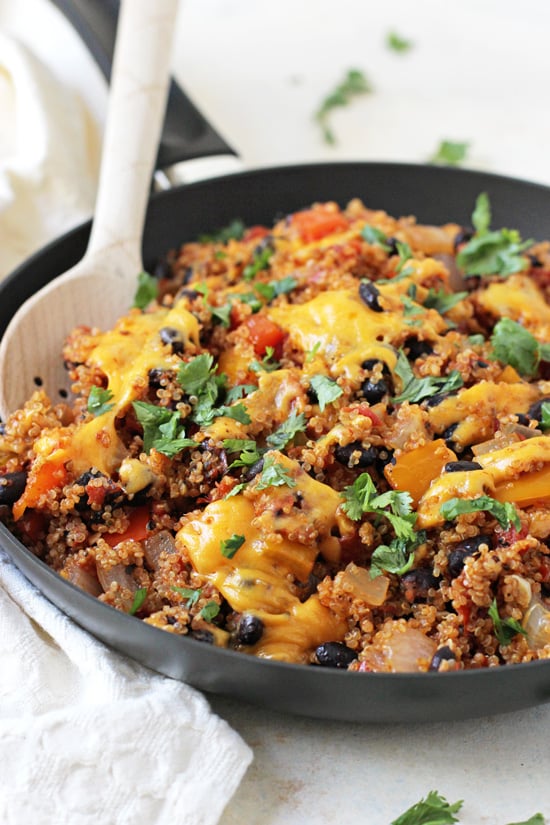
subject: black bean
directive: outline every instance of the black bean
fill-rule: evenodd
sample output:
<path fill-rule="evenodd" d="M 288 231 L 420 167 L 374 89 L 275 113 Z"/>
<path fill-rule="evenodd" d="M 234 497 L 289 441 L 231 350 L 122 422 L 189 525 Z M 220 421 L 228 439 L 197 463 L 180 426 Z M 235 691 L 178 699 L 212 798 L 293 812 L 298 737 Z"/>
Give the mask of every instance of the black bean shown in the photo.
<path fill-rule="evenodd" d="M 433 353 L 433 348 L 430 342 L 426 341 L 422 341 L 413 337 L 408 337 L 403 344 L 403 348 L 408 351 L 408 358 L 413 361 L 419 358 Z"/>
<path fill-rule="evenodd" d="M 543 267 L 543 263 L 538 259 L 538 257 L 532 254 L 528 254 L 527 256 L 530 262 L 532 268 L 538 268 Z"/>
<path fill-rule="evenodd" d="M 452 461 L 447 463 L 444 468 L 444 471 L 448 473 L 479 470 L 483 468 L 479 463 L 474 461 L 461 460 L 459 461 Z"/>
<path fill-rule="evenodd" d="M 429 666 L 429 671 L 438 671 L 444 661 L 456 661 L 455 653 L 446 645 L 436 649 Z"/>
<path fill-rule="evenodd" d="M 445 441 L 448 448 L 453 449 L 456 453 L 456 447 L 455 442 L 451 439 L 459 425 L 459 422 L 456 422 L 448 427 L 442 434 L 442 437 Z"/>
<path fill-rule="evenodd" d="M 322 666 L 341 669 L 346 668 L 357 658 L 357 653 L 353 650 L 349 648 L 344 644 L 339 642 L 327 642 L 318 646 L 315 651 L 315 658 L 317 663 Z"/>
<path fill-rule="evenodd" d="M 26 485 L 27 473 L 23 471 L 3 474 L 0 478 L 0 505 L 11 505 L 20 498 L 24 491 Z"/>
<path fill-rule="evenodd" d="M 249 467 L 244 474 L 244 478 L 247 482 L 251 480 L 263 470 L 264 461 L 263 457 Z"/>
<path fill-rule="evenodd" d="M 449 393 L 438 393 L 425 400 L 423 403 L 428 407 L 433 407 L 437 406 L 453 394 Z"/>
<path fill-rule="evenodd" d="M 264 624 L 260 618 L 251 614 L 243 614 L 240 619 L 237 628 L 236 635 L 236 639 L 239 644 L 246 645 L 252 645 L 259 641 L 264 632 Z"/>
<path fill-rule="evenodd" d="M 382 369 L 382 374 L 387 376 L 391 375 L 390 371 L 387 365 L 384 361 L 374 358 L 363 360 L 361 365 L 364 370 L 369 371 L 373 370 L 377 365 L 381 365 Z"/>
<path fill-rule="evenodd" d="M 454 579 L 459 576 L 464 566 L 465 559 L 469 556 L 475 555 L 479 550 L 480 545 L 485 544 L 490 548 L 492 547 L 491 536 L 481 534 L 477 536 L 471 537 L 455 545 L 448 555 L 448 568 L 450 576 Z"/>
<path fill-rule="evenodd" d="M 471 240 L 474 234 L 472 229 L 462 227 L 455 237 L 454 242 L 454 246 L 455 250 L 462 244 L 467 242 Z"/>
<path fill-rule="evenodd" d="M 159 280 L 170 279 L 173 274 L 170 265 L 167 260 L 163 259 L 156 262 L 153 272 L 153 277 Z"/>
<path fill-rule="evenodd" d="M 388 384 L 384 378 L 374 383 L 370 378 L 365 380 L 361 386 L 360 393 L 369 404 L 375 404 L 381 401 L 383 397 L 389 393 L 389 388 Z"/>
<path fill-rule="evenodd" d="M 153 389 L 161 389 L 163 379 L 166 382 L 170 378 L 169 371 L 161 368 L 153 368 L 149 370 L 148 379 L 149 387 Z"/>
<path fill-rule="evenodd" d="M 523 413 L 516 413 L 517 421 L 517 423 L 524 426 L 528 426 L 530 421 L 530 420 L 529 416 L 528 416 Z"/>
<path fill-rule="evenodd" d="M 182 334 L 180 331 L 172 327 L 163 327 L 160 331 L 160 336 L 162 343 L 171 347 L 172 353 L 177 354 L 183 353 L 184 349 L 184 342 Z"/>
<path fill-rule="evenodd" d="M 374 312 L 383 312 L 383 308 L 380 306 L 379 301 L 380 294 L 373 282 L 362 280 L 359 286 L 359 294 L 364 303 Z"/>
<path fill-rule="evenodd" d="M 189 633 L 189 637 L 201 642 L 208 644 L 214 644 L 214 634 L 209 631 L 200 629 Z"/>
<path fill-rule="evenodd" d="M 489 365 L 486 361 L 480 360 L 476 360 L 478 361 L 476 363 L 478 367 L 484 369 L 489 367 Z"/>
<path fill-rule="evenodd" d="M 192 301 L 202 294 L 198 291 L 191 288 L 182 288 L 177 292 L 175 298 L 175 302 L 185 297 Z"/>
<path fill-rule="evenodd" d="M 337 461 L 342 464 L 349 467 L 354 466 L 363 468 L 372 466 L 378 458 L 378 451 L 376 447 L 371 446 L 367 448 L 362 447 L 361 441 L 356 441 L 343 446 L 335 446 L 334 455 Z M 353 464 L 349 464 L 353 457 Z"/>
<path fill-rule="evenodd" d="M 398 241 L 395 237 L 391 236 L 386 238 L 385 244 L 388 248 L 388 255 L 392 256 L 398 254 L 398 247 L 397 245 Z"/>
<path fill-rule="evenodd" d="M 550 397 L 543 397 L 531 405 L 528 410 L 528 416 L 532 419 L 534 419 L 540 422 L 542 419 L 542 405 L 547 403 L 550 407 Z"/>
<path fill-rule="evenodd" d="M 181 280 L 182 285 L 188 285 L 192 278 L 193 278 L 194 272 L 193 268 L 191 266 L 187 266 L 189 267 L 186 267 L 185 271 Z"/>
<path fill-rule="evenodd" d="M 430 569 L 426 568 L 417 568 L 407 572 L 401 577 L 400 584 L 400 588 L 408 602 L 413 603 L 426 600 L 429 590 L 438 587 L 438 580 Z"/>
<path fill-rule="evenodd" d="M 393 451 L 383 447 L 378 449 L 378 454 L 377 459 L 375 465 L 377 471 L 382 474 L 386 466 L 391 463 L 395 463 L 395 460 L 393 456 Z"/>
<path fill-rule="evenodd" d="M 102 477 L 102 473 L 97 470 L 88 470 L 83 473 L 75 480 L 75 484 L 85 487 L 91 480 Z"/>

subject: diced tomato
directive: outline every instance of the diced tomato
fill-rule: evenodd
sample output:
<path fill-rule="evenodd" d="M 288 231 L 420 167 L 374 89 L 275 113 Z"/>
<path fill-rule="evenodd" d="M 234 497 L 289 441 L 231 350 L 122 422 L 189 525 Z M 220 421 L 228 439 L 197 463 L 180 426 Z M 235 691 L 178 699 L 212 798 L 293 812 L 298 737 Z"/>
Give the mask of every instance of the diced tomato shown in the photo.
<path fill-rule="evenodd" d="M 349 228 L 349 222 L 339 211 L 335 211 L 326 204 L 316 206 L 311 209 L 297 212 L 292 216 L 292 222 L 297 229 L 303 241 L 307 243 L 318 240 L 332 233 L 340 231 L 344 231 Z"/>
<path fill-rule="evenodd" d="M 496 528 L 495 532 L 499 545 L 504 546 L 509 546 L 526 537 L 528 533 L 527 525 L 523 525 L 519 531 L 513 525 L 506 529 Z"/>
<path fill-rule="evenodd" d="M 128 528 L 124 532 L 108 534 L 108 533 L 103 534 L 104 539 L 112 548 L 121 542 L 129 540 L 141 541 L 148 537 L 149 533 L 147 527 L 150 517 L 150 510 L 148 505 L 143 505 L 132 510 L 130 514 L 130 519 Z"/>
<path fill-rule="evenodd" d="M 253 240 L 262 238 L 269 234 L 269 230 L 265 227 L 260 225 L 255 225 L 248 228 L 245 232 L 243 236 L 243 241 L 247 242 Z"/>
<path fill-rule="evenodd" d="M 381 419 L 374 413 L 366 403 L 360 403 L 357 409 L 358 414 L 369 418 L 375 426 L 380 426 L 382 423 Z"/>
<path fill-rule="evenodd" d="M 46 461 L 38 465 L 32 467 L 27 480 L 27 484 L 22 496 L 13 504 L 13 514 L 15 521 L 19 520 L 27 508 L 32 508 L 37 506 L 40 500 L 49 490 L 62 488 L 67 480 L 67 472 L 63 463 L 59 461 L 50 461 Z"/>
<path fill-rule="evenodd" d="M 259 315 L 252 315 L 244 322 L 249 332 L 250 338 L 253 344 L 255 353 L 261 358 L 265 355 L 267 347 L 273 348 L 275 358 L 279 358 L 282 353 L 282 346 L 285 334 L 283 329 L 277 324 L 265 316 Z"/>

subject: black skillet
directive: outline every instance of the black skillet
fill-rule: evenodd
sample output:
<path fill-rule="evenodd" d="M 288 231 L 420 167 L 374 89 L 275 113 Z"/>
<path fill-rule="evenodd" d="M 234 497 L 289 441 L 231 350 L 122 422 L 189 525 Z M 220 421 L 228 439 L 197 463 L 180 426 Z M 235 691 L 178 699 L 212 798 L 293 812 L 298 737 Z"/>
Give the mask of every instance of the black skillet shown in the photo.
<path fill-rule="evenodd" d="M 335 670 L 265 661 L 163 632 L 106 606 L 64 580 L 34 556 L 0 524 L 0 542 L 15 564 L 47 597 L 78 624 L 115 649 L 164 674 L 189 683 L 202 690 L 228 695 L 278 710 L 328 719 L 373 722 L 410 722 L 460 719 L 515 710 L 550 701 L 550 661 L 449 674 L 355 674 Z M 212 229 L 223 226 L 238 216 L 248 224 L 269 223 L 276 217 L 318 201 L 333 199 L 343 204 L 358 195 L 371 207 L 382 208 L 395 215 L 416 214 L 420 222 L 469 224 L 473 203 L 479 191 L 487 191 L 494 209 L 494 226 L 517 227 L 524 237 L 550 238 L 550 188 L 504 177 L 451 169 L 387 163 L 326 163 L 246 172 L 180 187 L 151 198 L 144 235 L 144 262 L 150 267 L 165 251 Z M 14 311 L 32 293 L 82 258 L 90 229 L 89 222 L 58 239 L 32 257 L 0 285 L 0 335 L 4 331 Z M 193 145 L 183 148 L 178 159 L 172 134 L 170 162 L 195 153 Z M 228 150 L 223 140 L 213 151 Z M 99 7 L 108 8 L 111 0 L 100 0 Z M 176 126 L 175 144 L 183 139 Z M 194 138 L 202 141 L 200 127 Z"/>

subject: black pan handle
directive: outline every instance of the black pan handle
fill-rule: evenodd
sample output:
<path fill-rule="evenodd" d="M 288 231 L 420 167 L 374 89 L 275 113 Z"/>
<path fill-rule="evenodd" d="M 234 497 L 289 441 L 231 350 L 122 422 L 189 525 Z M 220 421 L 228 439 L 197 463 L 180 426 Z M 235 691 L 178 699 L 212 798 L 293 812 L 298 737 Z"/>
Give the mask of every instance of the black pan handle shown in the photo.
<path fill-rule="evenodd" d="M 205 119 L 178 85 L 172 80 L 170 87 L 166 112 L 157 159 L 157 168 L 164 169 L 184 160 L 215 155 L 237 154 Z M 119 6 L 118 0 L 52 0 L 74 27 L 91 53 L 105 77 L 109 80 L 111 71 Z"/>

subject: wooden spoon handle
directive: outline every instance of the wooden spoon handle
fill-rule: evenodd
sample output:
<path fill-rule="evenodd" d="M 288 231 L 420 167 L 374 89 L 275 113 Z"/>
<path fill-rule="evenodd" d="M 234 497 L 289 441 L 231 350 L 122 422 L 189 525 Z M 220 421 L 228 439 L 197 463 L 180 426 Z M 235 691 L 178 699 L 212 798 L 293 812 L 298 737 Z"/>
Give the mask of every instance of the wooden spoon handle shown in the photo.
<path fill-rule="evenodd" d="M 92 231 L 86 257 L 118 259 L 123 265 L 115 269 L 122 274 L 132 272 L 134 278 L 141 268 L 141 237 L 162 122 L 162 113 L 166 106 L 172 39 L 178 0 L 123 0 L 119 19 L 113 70 L 113 83 L 110 93 L 97 198 Z"/>

